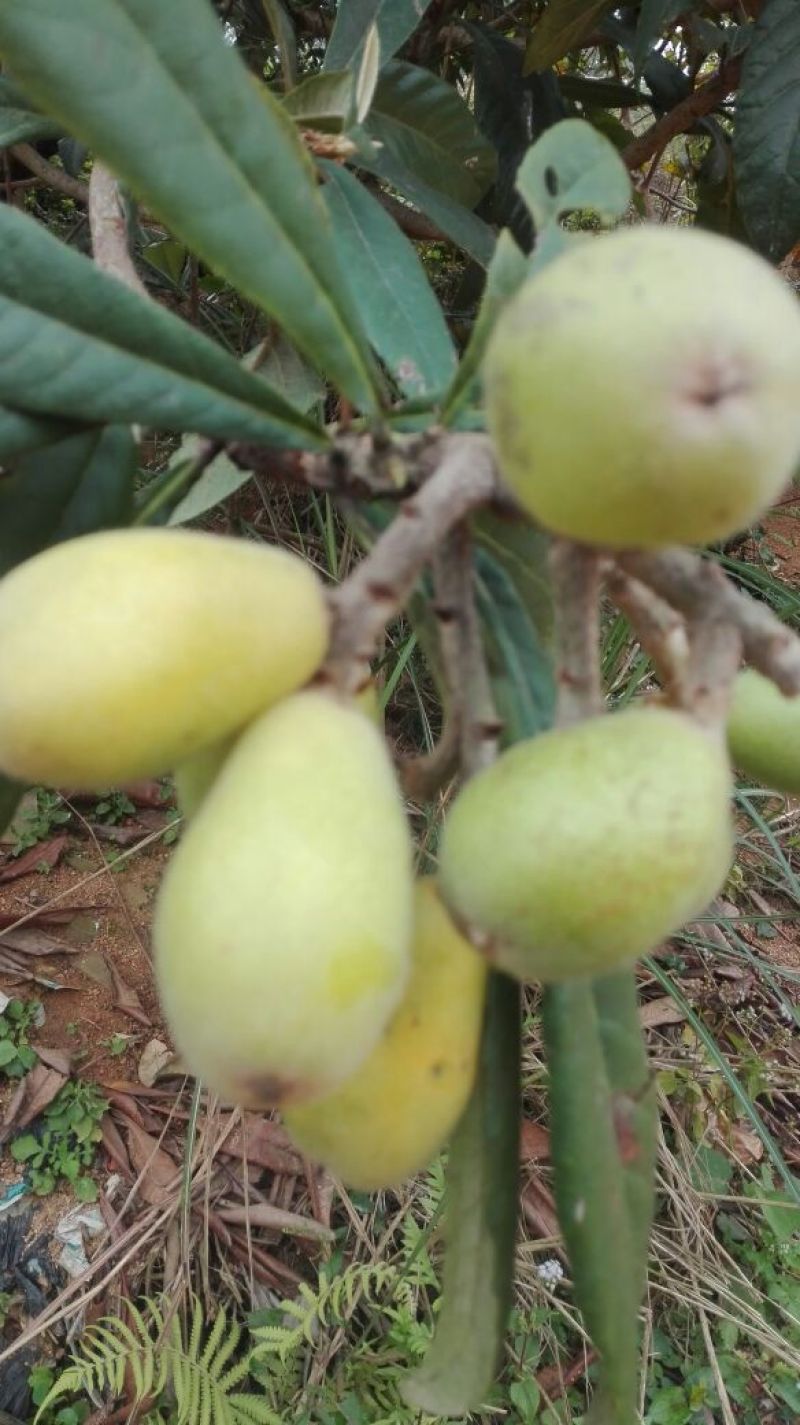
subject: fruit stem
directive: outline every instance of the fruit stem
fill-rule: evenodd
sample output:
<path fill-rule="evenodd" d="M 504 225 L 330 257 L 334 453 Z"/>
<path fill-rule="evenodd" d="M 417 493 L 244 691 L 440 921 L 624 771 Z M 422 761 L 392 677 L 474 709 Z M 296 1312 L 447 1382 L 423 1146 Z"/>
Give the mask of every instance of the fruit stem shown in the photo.
<path fill-rule="evenodd" d="M 614 603 L 627 618 L 642 647 L 651 658 L 658 677 L 670 701 L 677 706 L 686 706 L 688 671 L 690 648 L 685 621 L 670 605 L 650 588 L 615 565 L 608 573 L 607 590 Z"/>

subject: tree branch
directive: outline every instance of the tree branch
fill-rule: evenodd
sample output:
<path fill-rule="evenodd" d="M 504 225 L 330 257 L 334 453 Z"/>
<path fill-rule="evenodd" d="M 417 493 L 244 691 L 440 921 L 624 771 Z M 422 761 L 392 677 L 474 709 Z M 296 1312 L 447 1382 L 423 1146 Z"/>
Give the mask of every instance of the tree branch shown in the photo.
<path fill-rule="evenodd" d="M 333 630 L 330 651 L 322 675 L 347 692 L 357 691 L 368 675 L 369 664 L 385 625 L 405 604 L 423 567 L 430 562 L 448 532 L 474 508 L 489 501 L 499 488 L 491 445 L 486 438 L 473 436 L 447 436 L 442 442 L 440 464 L 419 491 L 399 508 L 399 513 L 362 562 L 332 596 Z"/>
<path fill-rule="evenodd" d="M 715 563 L 686 550 L 673 548 L 651 553 L 637 551 L 619 554 L 616 561 L 622 568 L 652 588 L 691 622 L 699 623 L 710 614 L 738 630 L 746 661 L 774 682 L 788 696 L 800 694 L 800 639 L 782 623 L 766 604 L 757 602 L 735 588 Z"/>
<path fill-rule="evenodd" d="M 672 139 L 690 129 L 697 120 L 713 111 L 738 85 L 742 60 L 738 57 L 722 64 L 718 73 L 687 96 L 629 144 L 622 152 L 623 161 L 630 170 L 636 170 L 657 154 L 661 153 Z"/>
<path fill-rule="evenodd" d="M 557 701 L 556 724 L 563 728 L 601 713 L 604 708 L 599 653 L 599 604 L 600 576 L 604 558 L 599 552 L 567 540 L 554 539 L 550 552 L 550 565 L 553 591 L 557 656 L 556 671 Z"/>
<path fill-rule="evenodd" d="M 129 253 L 127 241 L 127 224 L 121 204 L 118 182 L 101 162 L 94 162 L 89 185 L 89 218 L 94 259 L 97 266 L 114 276 L 132 290 L 145 297 L 149 295 L 134 266 Z"/>
<path fill-rule="evenodd" d="M 33 146 L 27 143 L 20 143 L 10 147 L 10 154 L 40 180 L 84 206 L 88 205 L 89 197 L 89 187 L 84 181 L 76 179 L 44 158 Z"/>

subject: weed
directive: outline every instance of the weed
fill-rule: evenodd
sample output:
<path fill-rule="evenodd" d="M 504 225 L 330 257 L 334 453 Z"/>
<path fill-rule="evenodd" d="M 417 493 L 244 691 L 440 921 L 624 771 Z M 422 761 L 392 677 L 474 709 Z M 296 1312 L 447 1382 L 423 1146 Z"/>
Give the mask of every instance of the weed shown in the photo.
<path fill-rule="evenodd" d="M 93 815 L 96 820 L 109 825 L 115 825 L 121 822 L 125 817 L 135 814 L 136 807 L 123 791 L 112 791 L 95 804 Z"/>
<path fill-rule="evenodd" d="M 93 1162 L 97 1143 L 102 1136 L 99 1123 L 109 1105 L 94 1085 L 75 1079 L 64 1085 L 42 1116 L 42 1127 L 38 1133 L 24 1133 L 11 1142 L 11 1156 L 25 1167 L 33 1192 L 41 1196 L 51 1193 L 62 1178 L 72 1187 L 79 1200 L 86 1202 L 94 1201 L 98 1195 L 96 1185 L 85 1171 Z"/>
<path fill-rule="evenodd" d="M 20 1078 L 36 1064 L 38 1055 L 28 1042 L 28 1032 L 35 1024 L 41 1009 L 39 1001 L 23 1001 L 11 998 L 0 1016 L 0 1073 L 9 1078 Z"/>
<path fill-rule="evenodd" d="M 43 788 L 37 788 L 35 792 L 35 806 L 31 806 L 22 812 L 15 820 L 11 828 L 14 839 L 11 846 L 11 855 L 17 857 L 39 843 L 48 839 L 56 829 L 68 824 L 71 819 L 71 813 L 60 794 Z"/>

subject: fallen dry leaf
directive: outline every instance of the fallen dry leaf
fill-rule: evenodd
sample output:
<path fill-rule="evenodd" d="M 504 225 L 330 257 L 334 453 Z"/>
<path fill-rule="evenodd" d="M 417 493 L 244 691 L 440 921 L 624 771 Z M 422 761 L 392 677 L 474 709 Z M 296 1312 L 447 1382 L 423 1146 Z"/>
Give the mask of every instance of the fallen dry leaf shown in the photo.
<path fill-rule="evenodd" d="M 330 1242 L 336 1238 L 334 1232 L 315 1220 L 285 1210 L 268 1203 L 253 1203 L 248 1205 L 217 1208 L 217 1214 L 222 1221 L 243 1224 L 249 1222 L 251 1226 L 271 1228 L 287 1235 L 306 1237 L 321 1241 Z"/>
<path fill-rule="evenodd" d="M 37 1043 L 32 1043 L 32 1046 L 42 1062 L 49 1067 L 68 1077 L 71 1071 L 71 1057 L 66 1051 Z"/>
<path fill-rule="evenodd" d="M 762 1159 L 764 1151 L 764 1144 L 757 1135 L 743 1124 L 738 1122 L 733 1124 L 731 1131 L 731 1147 L 736 1158 L 741 1165 L 745 1166 Z"/>
<path fill-rule="evenodd" d="M 100 1121 L 103 1147 L 113 1164 L 127 1177 L 131 1177 L 131 1165 L 122 1135 L 113 1120 L 110 1113 L 106 1113 Z"/>
<path fill-rule="evenodd" d="M 558 1240 L 561 1235 L 553 1197 L 549 1189 L 534 1175 L 522 1190 L 521 1203 L 525 1220 L 534 1230 L 539 1237 L 546 1239 L 552 1238 Z"/>
<path fill-rule="evenodd" d="M 157 1139 L 133 1122 L 126 1123 L 126 1135 L 130 1159 L 134 1171 L 140 1179 L 138 1192 L 148 1204 L 158 1207 L 174 1200 L 180 1176 L 180 1171 L 174 1161 L 159 1145 Z"/>
<path fill-rule="evenodd" d="M 643 1028 L 651 1028 L 666 1024 L 682 1022 L 685 1018 L 685 1014 L 670 996 L 665 996 L 650 1001 L 640 1006 L 639 1015 L 640 1022 Z"/>
<path fill-rule="evenodd" d="M 27 1126 L 51 1103 L 65 1083 L 67 1076 L 38 1063 L 23 1079 L 9 1104 L 3 1123 L 4 1135 L 12 1128 L 15 1132 Z"/>
<path fill-rule="evenodd" d="M 285 1129 L 278 1123 L 261 1117 L 255 1113 L 246 1113 L 244 1117 L 244 1124 L 231 1132 L 221 1145 L 220 1153 L 240 1160 L 244 1157 L 251 1164 L 267 1168 L 274 1172 L 294 1176 L 303 1173 L 303 1158 L 293 1146 Z M 230 1119 L 230 1115 L 221 1115 L 220 1127 L 222 1132 Z"/>
<path fill-rule="evenodd" d="M 0 883 L 11 881 L 35 871 L 42 864 L 52 868 L 57 864 L 67 844 L 67 834 L 61 834 L 48 841 L 40 843 L 32 847 L 21 856 L 8 862 L 0 870 Z"/>
<path fill-rule="evenodd" d="M 550 1154 L 550 1136 L 547 1130 L 534 1121 L 522 1120 L 520 1127 L 520 1157 L 522 1161 L 536 1162 L 548 1159 Z"/>
<path fill-rule="evenodd" d="M 38 927 L 25 925 L 16 929 L 8 929 L 0 931 L 0 945 L 17 953 L 34 956 L 77 953 L 77 948 L 57 939 Z"/>
<path fill-rule="evenodd" d="M 174 1058 L 173 1051 L 162 1041 L 158 1039 L 151 1039 L 145 1047 L 140 1058 L 138 1068 L 138 1076 L 142 1084 L 146 1087 L 153 1087 L 160 1072 L 168 1066 Z"/>
<path fill-rule="evenodd" d="M 151 1021 L 143 1007 L 137 991 L 127 984 L 112 961 L 107 962 L 113 985 L 113 1000 L 114 1006 L 146 1027 L 150 1027 Z"/>

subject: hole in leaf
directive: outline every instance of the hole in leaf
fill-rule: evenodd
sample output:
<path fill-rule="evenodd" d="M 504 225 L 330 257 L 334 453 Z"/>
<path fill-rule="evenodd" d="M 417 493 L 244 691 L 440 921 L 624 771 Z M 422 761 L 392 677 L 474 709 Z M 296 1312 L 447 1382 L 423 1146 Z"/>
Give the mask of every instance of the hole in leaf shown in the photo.
<path fill-rule="evenodd" d="M 554 168 L 548 166 L 544 172 L 544 180 L 546 188 L 550 196 L 554 197 L 558 194 L 559 188 L 558 176 Z"/>

